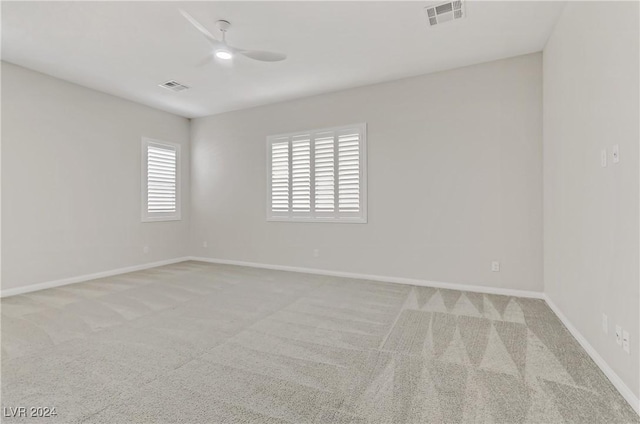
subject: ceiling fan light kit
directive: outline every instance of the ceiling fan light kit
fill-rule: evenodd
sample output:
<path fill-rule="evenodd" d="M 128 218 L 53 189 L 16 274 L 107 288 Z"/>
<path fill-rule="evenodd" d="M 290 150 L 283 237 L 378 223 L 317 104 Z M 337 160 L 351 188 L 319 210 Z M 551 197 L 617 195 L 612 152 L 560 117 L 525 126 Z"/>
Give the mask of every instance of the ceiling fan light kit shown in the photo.
<path fill-rule="evenodd" d="M 221 31 L 222 35 L 222 43 L 224 46 L 220 48 L 215 50 L 214 55 L 219 59 L 225 60 L 229 60 L 233 58 L 233 54 L 231 50 L 227 48 L 226 43 L 226 32 L 230 26 L 230 22 L 223 20 L 217 20 L 216 23 L 216 27 Z"/>
<path fill-rule="evenodd" d="M 232 53 L 228 51 L 223 49 L 220 49 L 215 51 L 215 56 L 219 59 L 225 60 L 229 60 L 233 58 L 233 54 Z"/>

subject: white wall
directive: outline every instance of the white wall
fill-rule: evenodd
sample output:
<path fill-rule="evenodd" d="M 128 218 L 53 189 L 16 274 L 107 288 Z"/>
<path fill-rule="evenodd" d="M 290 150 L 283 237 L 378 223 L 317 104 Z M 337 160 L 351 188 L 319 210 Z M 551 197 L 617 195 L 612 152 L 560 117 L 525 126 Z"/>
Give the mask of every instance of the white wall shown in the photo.
<path fill-rule="evenodd" d="M 542 291 L 542 188 L 541 57 L 539 53 L 449 71 L 192 120 L 192 252 L 199 256 L 350 272 L 517 289 Z M 267 135 L 362 122 L 368 123 L 368 224 L 266 222 L 265 139 Z M 491 260 L 500 260 L 503 268 L 498 274 L 490 271 Z M 315 248 L 320 249 L 320 257 L 312 257 Z M 202 241 L 208 241 L 209 247 L 203 248 Z"/>
<path fill-rule="evenodd" d="M 2 62 L 2 290 L 184 256 L 187 252 L 189 189 L 189 120 L 63 81 L 7 63 Z M 176 222 L 141 223 L 141 136 L 176 142 L 182 144 L 183 190 L 183 220 Z M 150 254 L 143 254 L 143 245 L 150 245 Z"/>
<path fill-rule="evenodd" d="M 639 390 L 640 291 L 639 280 L 639 98 L 639 6 L 637 2 L 579 2 L 568 4 L 544 50 L 544 278 L 545 292 L 638 398 Z M 615 342 L 614 327 L 618 323 L 631 333 L 631 354 L 626 354 Z M 600 162 L 601 149 L 607 148 L 611 162 L 611 147 L 619 143 L 621 159 L 619 164 L 602 168 Z M 601 328 L 601 313 L 609 315 L 609 334 L 605 335 Z"/>

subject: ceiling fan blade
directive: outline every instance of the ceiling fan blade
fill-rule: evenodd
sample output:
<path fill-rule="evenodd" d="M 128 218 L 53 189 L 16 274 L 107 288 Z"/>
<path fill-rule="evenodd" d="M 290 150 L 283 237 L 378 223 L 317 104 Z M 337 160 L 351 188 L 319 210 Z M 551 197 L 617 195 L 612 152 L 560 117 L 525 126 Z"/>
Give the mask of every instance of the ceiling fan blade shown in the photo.
<path fill-rule="evenodd" d="M 216 38 L 201 24 L 194 18 L 184 10 L 180 9 L 180 13 L 202 34 L 204 35 L 207 40 L 213 44 L 218 44 L 221 42 Z"/>
<path fill-rule="evenodd" d="M 238 53 L 255 60 L 269 62 L 273 62 L 285 60 L 288 56 L 285 54 L 273 52 L 252 50 L 238 50 Z"/>

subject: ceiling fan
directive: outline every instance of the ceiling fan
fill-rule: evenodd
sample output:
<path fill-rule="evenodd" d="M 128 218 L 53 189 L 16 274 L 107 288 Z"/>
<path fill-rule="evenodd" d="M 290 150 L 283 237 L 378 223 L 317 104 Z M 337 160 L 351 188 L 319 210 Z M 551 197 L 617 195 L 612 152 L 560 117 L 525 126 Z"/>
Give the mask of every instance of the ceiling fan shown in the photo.
<path fill-rule="evenodd" d="M 226 39 L 226 33 L 230 27 L 230 22 L 223 20 L 217 20 L 216 25 L 221 34 L 221 39 L 218 39 L 193 17 L 184 10 L 179 11 L 209 42 L 213 48 L 213 52 L 202 61 L 201 65 L 208 63 L 215 57 L 222 60 L 230 60 L 236 55 L 241 55 L 258 61 L 271 62 L 281 61 L 287 58 L 286 54 L 266 51 L 254 50 L 247 50 L 234 47 L 227 44 Z"/>

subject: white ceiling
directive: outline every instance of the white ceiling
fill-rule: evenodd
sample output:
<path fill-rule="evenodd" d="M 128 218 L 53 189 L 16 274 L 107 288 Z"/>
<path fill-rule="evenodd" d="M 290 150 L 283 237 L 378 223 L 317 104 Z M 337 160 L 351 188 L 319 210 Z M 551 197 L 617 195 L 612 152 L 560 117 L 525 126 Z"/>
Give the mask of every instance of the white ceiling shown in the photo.
<path fill-rule="evenodd" d="M 565 2 L 526 1 L 466 2 L 467 18 L 430 28 L 423 9 L 427 2 L 174 2 L 150 1 L 146 2 L 2 2 L 2 59 L 20 65 L 89 87 L 187 117 L 196 117 L 463 66 L 534 52 L 542 49 Z M 289 57 L 283 62 L 261 63 L 240 56 L 227 65 L 213 63 L 203 67 L 195 66 L 210 50 L 208 43 L 178 12 L 178 8 L 184 9 L 214 32 L 214 22 L 221 18 L 233 23 L 227 37 L 230 44 L 249 49 L 270 50 L 287 53 Z M 175 93 L 157 86 L 172 78 L 193 88 L 185 92 Z"/>

